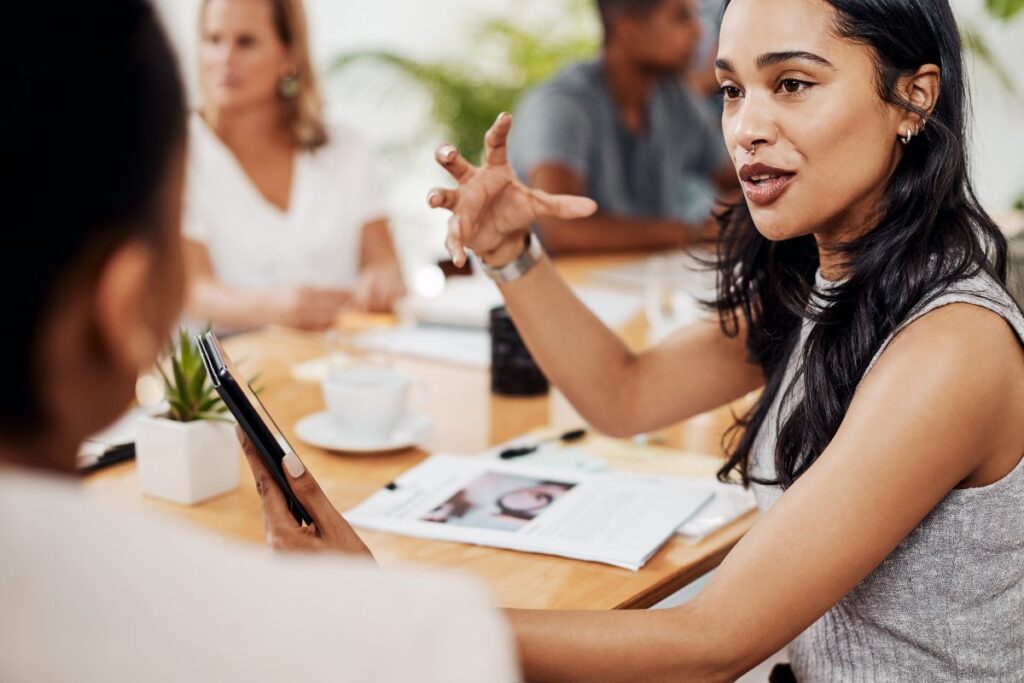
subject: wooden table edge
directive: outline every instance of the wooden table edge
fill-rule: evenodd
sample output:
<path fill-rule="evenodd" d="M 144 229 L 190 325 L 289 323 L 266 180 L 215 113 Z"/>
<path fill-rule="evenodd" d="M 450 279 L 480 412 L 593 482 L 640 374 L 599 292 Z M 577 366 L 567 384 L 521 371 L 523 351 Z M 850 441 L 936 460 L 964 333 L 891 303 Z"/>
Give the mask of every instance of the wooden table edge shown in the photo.
<path fill-rule="evenodd" d="M 719 566 L 728 554 L 753 526 L 758 516 L 758 510 L 751 510 L 701 541 L 703 543 L 713 540 L 723 544 L 712 553 L 684 570 L 670 575 L 647 590 L 631 599 L 613 607 L 613 609 L 647 609 L 671 596 L 705 574 Z"/>

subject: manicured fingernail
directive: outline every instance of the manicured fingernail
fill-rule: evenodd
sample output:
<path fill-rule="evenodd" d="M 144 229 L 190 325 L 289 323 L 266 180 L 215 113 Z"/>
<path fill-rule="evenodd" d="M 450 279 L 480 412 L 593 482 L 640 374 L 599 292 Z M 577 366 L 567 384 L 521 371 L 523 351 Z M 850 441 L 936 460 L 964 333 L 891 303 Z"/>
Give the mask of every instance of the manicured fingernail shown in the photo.
<path fill-rule="evenodd" d="M 508 112 L 502 112 L 496 117 L 496 122 L 500 122 L 504 120 L 504 119 L 508 117 Z"/>
<path fill-rule="evenodd" d="M 438 193 L 435 191 L 430 191 L 427 196 L 427 200 L 428 206 L 433 206 L 434 200 L 438 197 Z"/>
<path fill-rule="evenodd" d="M 282 462 L 290 477 L 297 478 L 303 475 L 305 471 L 304 465 L 295 454 L 289 452 L 283 458 Z"/>
<path fill-rule="evenodd" d="M 454 159 L 456 154 L 456 150 L 454 146 L 450 145 L 444 145 L 440 150 L 440 156 L 444 161 L 449 162 Z"/>

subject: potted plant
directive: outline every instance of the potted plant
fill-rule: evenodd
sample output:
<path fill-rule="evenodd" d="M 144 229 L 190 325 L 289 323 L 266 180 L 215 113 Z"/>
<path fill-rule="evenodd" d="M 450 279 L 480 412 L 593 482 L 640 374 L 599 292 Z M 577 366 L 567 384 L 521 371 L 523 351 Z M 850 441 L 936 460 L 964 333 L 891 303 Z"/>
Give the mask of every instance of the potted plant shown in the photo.
<path fill-rule="evenodd" d="M 172 342 L 169 354 L 169 372 L 163 367 L 157 366 L 163 380 L 167 412 L 156 416 L 139 418 L 136 440 L 136 457 L 140 487 L 145 495 L 187 505 L 191 505 L 236 489 L 239 483 L 240 449 L 234 430 L 234 423 L 209 380 L 203 361 L 187 330 L 183 328 L 178 331 L 177 344 Z"/>

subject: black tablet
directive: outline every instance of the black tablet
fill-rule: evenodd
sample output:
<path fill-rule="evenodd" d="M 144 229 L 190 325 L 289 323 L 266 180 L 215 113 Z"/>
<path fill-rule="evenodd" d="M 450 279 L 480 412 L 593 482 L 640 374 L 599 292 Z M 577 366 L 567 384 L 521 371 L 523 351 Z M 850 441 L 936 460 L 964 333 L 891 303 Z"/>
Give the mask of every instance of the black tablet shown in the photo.
<path fill-rule="evenodd" d="M 311 525 L 313 520 L 291 490 L 283 470 L 282 459 L 288 453 L 294 453 L 293 449 L 265 408 L 256 393 L 246 381 L 240 380 L 231 360 L 212 331 L 195 336 L 195 342 L 200 352 L 213 386 L 263 460 L 271 475 L 287 500 L 290 510 L 298 523 Z"/>

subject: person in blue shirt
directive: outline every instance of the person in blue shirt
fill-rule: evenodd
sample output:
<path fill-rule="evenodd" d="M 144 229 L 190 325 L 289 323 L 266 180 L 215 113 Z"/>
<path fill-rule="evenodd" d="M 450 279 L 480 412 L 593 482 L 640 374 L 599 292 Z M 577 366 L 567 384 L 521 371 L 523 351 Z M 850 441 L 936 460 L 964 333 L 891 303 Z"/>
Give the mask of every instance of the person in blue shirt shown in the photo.
<path fill-rule="evenodd" d="M 605 35 L 601 56 L 592 61 L 573 64 L 524 96 L 516 115 L 517 123 L 509 143 L 510 160 L 519 177 L 530 185 L 554 194 L 586 195 L 598 202 L 598 214 L 578 220 L 541 219 L 536 227 L 549 252 L 562 253 L 659 248 L 688 245 L 711 228 L 709 217 L 720 185 L 737 182 L 727 162 L 721 134 L 704 103 L 688 90 L 683 81 L 702 34 L 696 0 L 597 0 Z"/>

